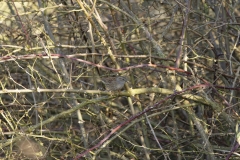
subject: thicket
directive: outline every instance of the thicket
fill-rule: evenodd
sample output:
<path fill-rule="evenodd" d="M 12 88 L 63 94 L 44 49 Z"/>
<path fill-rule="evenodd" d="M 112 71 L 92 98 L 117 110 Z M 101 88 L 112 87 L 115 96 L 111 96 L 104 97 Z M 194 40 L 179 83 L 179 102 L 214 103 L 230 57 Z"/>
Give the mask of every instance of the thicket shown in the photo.
<path fill-rule="evenodd" d="M 4 159 L 102 159 L 140 160 L 183 159 L 238 159 L 239 133 L 238 135 L 240 94 L 240 51 L 239 44 L 240 29 L 239 24 L 240 8 L 239 1 L 185 0 L 122 0 L 116 1 L 94 0 L 82 0 L 40 1 L 33 2 L 1 2 L 0 33 L 0 71 L 0 101 L 1 149 L 0 156 Z M 101 80 L 108 77 L 115 78 L 119 76 L 125 76 L 128 80 L 123 89 L 118 91 L 107 91 Z"/>

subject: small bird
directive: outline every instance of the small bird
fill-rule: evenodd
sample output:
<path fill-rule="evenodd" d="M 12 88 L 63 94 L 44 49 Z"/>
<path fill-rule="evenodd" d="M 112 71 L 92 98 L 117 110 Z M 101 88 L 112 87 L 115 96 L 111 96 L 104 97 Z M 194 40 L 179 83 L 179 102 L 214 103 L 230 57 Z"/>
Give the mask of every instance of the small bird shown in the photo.
<path fill-rule="evenodd" d="M 106 90 L 113 91 L 121 90 L 126 82 L 127 82 L 127 78 L 123 76 L 119 76 L 117 77 L 113 77 L 103 78 L 101 81 L 104 83 Z"/>

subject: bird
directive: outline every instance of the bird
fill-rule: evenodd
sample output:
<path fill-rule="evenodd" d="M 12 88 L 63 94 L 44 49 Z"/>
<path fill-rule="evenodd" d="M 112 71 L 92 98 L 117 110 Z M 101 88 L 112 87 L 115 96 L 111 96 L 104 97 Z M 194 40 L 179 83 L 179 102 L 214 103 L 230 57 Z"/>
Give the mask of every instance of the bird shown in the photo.
<path fill-rule="evenodd" d="M 116 77 L 111 77 L 103 78 L 100 80 L 104 83 L 106 90 L 113 91 L 121 90 L 124 86 L 124 85 L 127 81 L 127 78 L 124 76 L 118 76 Z"/>

